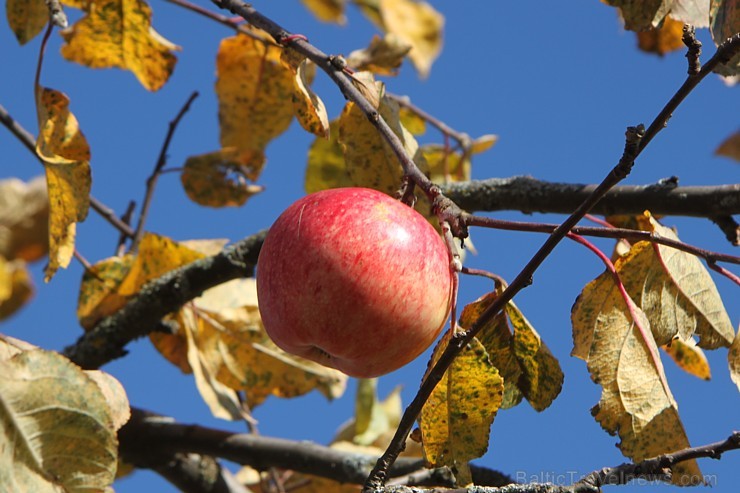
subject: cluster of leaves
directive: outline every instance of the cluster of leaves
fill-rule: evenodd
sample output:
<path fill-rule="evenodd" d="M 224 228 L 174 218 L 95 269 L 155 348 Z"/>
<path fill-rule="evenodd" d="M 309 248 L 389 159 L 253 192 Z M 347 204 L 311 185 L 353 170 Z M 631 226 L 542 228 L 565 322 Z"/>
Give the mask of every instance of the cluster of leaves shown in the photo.
<path fill-rule="evenodd" d="M 708 273 L 695 257 L 647 242 L 624 246 L 611 268 L 585 287 L 572 310 L 574 355 L 585 360 L 593 378 L 604 390 L 593 414 L 607 432 L 620 435 L 622 452 L 635 461 L 689 446 L 662 367 L 659 346 L 691 373 L 706 379 L 710 373 L 701 349 L 728 347 L 731 376 L 740 388 L 740 343 Z M 256 183 L 265 167 L 267 145 L 286 130 L 294 118 L 316 138 L 309 149 L 305 183 L 306 192 L 345 186 L 364 186 L 394 194 L 404 175 L 394 152 L 355 103 L 349 101 L 332 121 L 320 97 L 310 89 L 316 67 L 256 28 L 239 26 L 237 35 L 223 39 L 216 56 L 220 149 L 188 158 L 180 177 L 187 195 L 198 204 L 213 207 L 238 206 L 263 189 Z M 83 372 L 62 357 L 5 338 L 0 339 L 0 435 L 27 446 L 5 470 L 21 472 L 0 475 L 2 487 L 52 478 L 74 491 L 88 487 L 105 488 L 112 482 L 116 455 L 115 430 L 125 422 L 126 397 L 109 376 Z M 343 394 L 346 376 L 282 352 L 266 336 L 260 320 L 253 280 L 238 280 L 211 289 L 167 318 L 171 333 L 153 332 L 149 338 L 162 355 L 184 372 L 192 372 L 199 391 L 216 417 L 249 420 L 249 409 L 270 396 L 293 397 L 317 388 L 330 399 Z M 424 456 L 429 467 L 451 466 L 461 484 L 471 483 L 468 461 L 486 453 L 491 425 L 498 411 L 526 401 L 538 412 L 548 407 L 559 394 L 564 376 L 557 361 L 518 307 L 509 302 L 450 366 L 419 417 L 421 449 L 414 445 L 409 453 Z M 75 225 L 86 218 L 90 201 L 90 148 L 62 92 L 37 84 L 35 89 L 39 129 L 35 151 L 45 170 L 46 179 L 25 184 L 11 179 L 0 184 L 0 221 L 6 227 L 0 239 L 0 317 L 7 317 L 27 301 L 33 288 L 24 264 L 48 254 L 47 281 L 74 256 Z M 426 123 L 404 99 L 389 94 L 375 76 L 393 76 L 407 56 L 422 77 L 427 75 L 442 46 L 443 17 L 428 4 L 409 0 L 352 0 L 382 34 L 346 57 L 347 73 L 395 133 L 420 170 L 437 183 L 470 180 L 473 155 L 487 150 L 497 141 L 494 135 L 442 144 L 419 144 L 415 138 L 426 131 Z M 82 18 L 63 32 L 62 57 L 90 67 L 116 67 L 131 71 L 146 89 L 156 91 L 166 83 L 175 66 L 178 47 L 158 35 L 151 25 L 151 10 L 144 0 L 63 0 L 62 4 L 82 10 Z M 149 233 L 127 253 L 99 261 L 85 272 L 81 285 L 77 315 L 86 331 L 125 305 L 151 280 L 222 249 L 224 240 L 180 242 Z M 675 21 L 711 27 L 715 41 L 740 30 L 730 1 L 606 2 L 619 7 L 627 28 L 658 36 L 651 50 L 664 53 L 676 35 Z M 401 415 L 398 392 L 379 404 L 372 381 L 360 383 L 356 419 L 339 432 L 334 447 L 358 447 L 376 453 L 386 445 Z M 8 21 L 21 44 L 40 34 L 50 18 L 45 0 L 7 0 Z M 78 436 L 96 445 L 75 464 L 61 464 L 55 455 L 53 433 Z M 321 20 L 344 23 L 345 0 L 302 0 Z M 506 287 L 499 281 L 493 291 L 463 309 L 458 327 L 468 329 Z M 693 483 L 701 474 L 693 461 L 674 467 L 674 482 Z M 638 227 L 670 238 L 676 236 L 648 215 L 633 219 Z M 52 372 L 67 383 L 65 393 L 43 391 Z M 64 413 L 77 428 L 70 431 L 52 426 Z M 430 369 L 455 332 L 445 335 L 435 349 Z M 737 76 L 737 59 L 724 64 L 723 75 Z M 329 485 L 312 480 L 306 488 L 324 492 Z M 416 207 L 434 221 L 428 203 L 421 200 Z M 81 445 L 70 442 L 64 454 L 78 453 Z"/>

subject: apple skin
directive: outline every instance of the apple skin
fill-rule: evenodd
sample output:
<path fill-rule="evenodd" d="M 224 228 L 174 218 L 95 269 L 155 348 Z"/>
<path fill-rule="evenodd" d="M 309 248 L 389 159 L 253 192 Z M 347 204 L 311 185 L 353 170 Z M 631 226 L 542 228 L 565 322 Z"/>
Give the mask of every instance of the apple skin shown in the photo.
<path fill-rule="evenodd" d="M 433 343 L 444 326 L 450 309 L 451 283 L 450 259 L 446 246 L 437 231 L 414 209 L 378 191 L 362 188 L 339 188 L 317 192 L 300 199 L 283 212 L 268 232 L 260 253 L 257 266 L 257 284 L 258 304 L 265 330 L 277 346 L 288 352 L 339 370 L 350 376 L 370 378 L 394 371 L 413 360 Z"/>

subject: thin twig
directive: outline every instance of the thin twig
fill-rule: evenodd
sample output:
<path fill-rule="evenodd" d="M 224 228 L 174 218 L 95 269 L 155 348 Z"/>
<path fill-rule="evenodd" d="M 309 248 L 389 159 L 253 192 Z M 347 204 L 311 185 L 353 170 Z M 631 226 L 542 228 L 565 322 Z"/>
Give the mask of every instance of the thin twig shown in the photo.
<path fill-rule="evenodd" d="M 130 226 L 136 204 L 134 201 L 130 201 L 124 213 L 121 217 L 121 221 Z M 126 242 L 129 236 L 122 234 L 119 237 L 118 243 L 116 249 L 116 255 L 120 257 L 124 255 L 125 252 Z"/>
<path fill-rule="evenodd" d="M 459 132 L 440 120 L 414 104 L 413 104 L 408 96 L 403 96 L 390 93 L 385 93 L 388 98 L 396 102 L 401 106 L 406 108 L 440 131 L 443 135 L 451 137 L 457 141 L 461 148 L 465 149 L 471 145 L 472 141 L 469 135 L 463 132 Z"/>
<path fill-rule="evenodd" d="M 238 22 L 233 18 L 214 12 L 192 3 L 186 0 L 166 0 L 168 2 L 179 6 L 215 21 L 242 34 L 249 36 L 255 39 L 269 44 L 273 44 L 272 42 L 256 34 L 248 28 Z M 242 21 L 241 16 L 237 20 Z"/>
<path fill-rule="evenodd" d="M 35 137 L 17 122 L 1 104 L 0 106 L 0 121 L 18 140 L 43 165 L 43 161 L 36 152 L 36 141 Z M 133 237 L 134 231 L 130 226 L 120 220 L 116 214 L 108 207 L 91 195 L 90 200 L 90 206 L 119 231 L 129 237 Z"/>
<path fill-rule="evenodd" d="M 144 231 L 143 230 L 154 194 L 154 190 L 159 176 L 166 163 L 168 150 L 175 131 L 180 121 L 189 109 L 193 101 L 198 97 L 199 93 L 195 90 L 189 97 L 176 116 L 169 124 L 168 130 L 153 171 L 147 180 L 146 185 L 146 191 L 134 236 L 131 245 L 131 252 L 136 253 Z"/>

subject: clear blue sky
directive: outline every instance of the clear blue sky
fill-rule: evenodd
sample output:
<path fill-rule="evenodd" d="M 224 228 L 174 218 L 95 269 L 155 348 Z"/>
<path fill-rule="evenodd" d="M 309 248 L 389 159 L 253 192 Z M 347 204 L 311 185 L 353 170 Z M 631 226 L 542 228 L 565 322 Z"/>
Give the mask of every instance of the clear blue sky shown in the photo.
<path fill-rule="evenodd" d="M 568 2 L 432 2 L 446 17 L 445 46 L 428 80 L 420 81 L 407 63 L 399 77 L 386 80 L 391 92 L 411 95 L 415 103 L 471 137 L 494 132 L 501 137 L 495 148 L 474 160 L 474 178 L 501 177 L 526 174 L 549 180 L 589 183 L 599 182 L 621 155 L 625 126 L 651 121 L 684 79 L 687 66 L 682 52 L 661 58 L 637 52 L 633 33 L 623 32 L 613 10 L 594 0 Z M 155 29 L 183 48 L 172 79 L 159 93 L 147 93 L 130 73 L 117 70 L 92 70 L 63 61 L 59 55 L 60 37 L 55 33 L 50 45 L 42 83 L 69 94 L 72 107 L 92 147 L 93 195 L 120 213 L 131 198 L 140 202 L 168 125 L 193 89 L 202 94 L 183 121 L 170 148 L 169 166 L 180 166 L 188 156 L 214 150 L 219 146 L 214 89 L 215 53 L 221 39 L 232 34 L 228 29 L 161 1 L 152 1 Z M 569 482 L 592 470 L 626 461 L 615 447 L 617 440 L 603 432 L 588 411 L 598 400 L 601 389 L 590 381 L 584 362 L 571 357 L 570 307 L 585 284 L 604 270 L 599 261 L 579 246 L 563 243 L 545 263 L 516 301 L 560 361 L 566 376 L 563 391 L 551 408 L 538 415 L 525 403 L 496 417 L 488 454 L 476 463 L 528 478 Z M 241 209 L 205 209 L 192 204 L 183 193 L 177 173 L 162 176 L 147 229 L 181 240 L 196 238 L 241 238 L 269 226 L 283 208 L 302 195 L 307 146 L 313 138 L 295 124 L 266 151 L 269 161 L 260 183 L 267 189 Z M 667 128 L 644 152 L 626 183 L 644 184 L 677 174 L 682 185 L 734 183 L 740 178 L 738 163 L 712 155 L 718 144 L 738 127 L 738 93 L 710 75 L 678 110 Z M 124 384 L 132 404 L 188 422 L 235 430 L 245 427 L 213 419 L 200 399 L 190 376 L 185 376 L 159 356 L 146 340 L 130 345 L 131 355 L 104 367 Z M 708 383 L 682 373 L 666 360 L 669 379 L 691 443 L 697 445 L 723 439 L 740 426 L 740 396 L 728 376 L 726 349 L 708 353 L 714 378 Z M 47 348 L 60 349 L 82 333 L 75 316 L 77 292 L 83 269 L 75 262 L 46 285 L 42 281 L 42 264 L 33 267 L 38 292 L 30 305 L 0 327 L 0 331 Z M 271 399 L 255 411 L 262 434 L 328 443 L 339 425 L 353 414 L 353 384 L 344 398 L 329 404 L 317 393 L 295 400 Z M 351 5 L 346 26 L 323 25 L 314 20 L 298 0 L 253 3 L 291 31 L 303 33 L 324 52 L 345 54 L 366 44 L 375 30 Z M 0 26 L 0 65 L 6 69 L 0 83 L 0 102 L 29 130 L 36 133 L 33 81 L 39 39 L 20 49 L 6 25 Z M 468 266 L 486 268 L 511 280 L 545 238 L 541 235 L 492 231 L 473 231 L 479 254 L 468 259 Z M 91 261 L 112 255 L 119 234 L 93 212 L 78 230 L 78 249 Z M 0 179 L 15 176 L 27 179 L 43 172 L 37 161 L 9 134 L 0 128 Z M 669 218 L 664 223 L 678 227 L 682 240 L 710 249 L 738 254 L 708 220 Z M 702 460 L 700 465 L 718 493 L 735 492 L 740 481 L 740 451 L 716 461 Z M 427 362 L 424 356 L 407 367 L 380 380 L 381 395 L 402 383 L 404 403 L 411 399 Z M 119 493 L 176 491 L 154 473 L 140 471 L 114 485 Z M 325 76 L 319 75 L 314 86 L 334 116 L 340 111 L 344 98 Z M 726 279 L 714 277 L 733 321 L 737 327 L 740 291 Z M 489 288 L 482 280 L 462 279 L 461 303 L 472 301 Z M 557 222 L 563 217 L 496 213 L 494 217 Z M 663 491 L 668 488 L 630 486 L 615 491 Z M 703 29 L 705 60 L 713 51 L 713 44 Z M 432 130 L 421 142 L 441 141 Z M 598 241 L 605 251 L 611 251 L 611 242 Z"/>

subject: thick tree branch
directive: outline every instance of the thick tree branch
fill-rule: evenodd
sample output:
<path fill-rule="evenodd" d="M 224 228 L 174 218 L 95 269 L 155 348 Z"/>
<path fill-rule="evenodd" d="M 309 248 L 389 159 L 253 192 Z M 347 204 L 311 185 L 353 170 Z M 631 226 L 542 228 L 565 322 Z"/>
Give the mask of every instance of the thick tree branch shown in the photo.
<path fill-rule="evenodd" d="M 497 178 L 475 181 L 452 183 L 441 186 L 443 193 L 464 209 L 470 211 L 485 211 L 516 210 L 526 213 L 570 213 L 594 191 L 597 185 L 549 182 L 526 176 L 516 176 L 507 178 Z M 740 184 L 733 184 L 714 186 L 695 186 L 679 187 L 674 180 L 666 180 L 658 184 L 650 185 L 623 185 L 612 188 L 590 212 L 603 215 L 620 214 L 640 214 L 647 209 L 654 214 L 712 218 L 740 213 Z"/>
<path fill-rule="evenodd" d="M 205 290 L 230 280 L 253 275 L 259 251 L 267 231 L 263 231 L 244 239 L 226 248 L 217 255 L 201 259 L 178 269 L 169 272 L 157 279 L 146 284 L 132 300 L 118 312 L 102 320 L 92 329 L 79 338 L 75 344 L 65 348 L 63 354 L 85 369 L 97 368 L 109 361 L 127 354 L 124 348 L 126 344 L 153 331 L 165 316 L 199 295 Z"/>
<path fill-rule="evenodd" d="M 260 470 L 276 468 L 310 474 L 346 483 L 363 484 L 377 457 L 370 455 L 346 452 L 313 443 L 261 436 L 249 433 L 235 433 L 194 425 L 177 424 L 173 419 L 133 408 L 131 420 L 118 432 L 122 458 L 138 467 L 152 468 L 161 467 L 163 458 L 199 454 L 222 458 Z M 413 485 L 423 484 L 434 486 L 452 486 L 454 479 L 446 469 L 425 470 L 421 458 L 404 458 L 396 462 L 390 474 Z M 474 466 L 472 470 L 477 485 L 502 485 L 512 483 L 511 478 L 496 471 Z M 411 482 L 415 476 L 419 482 Z"/>

